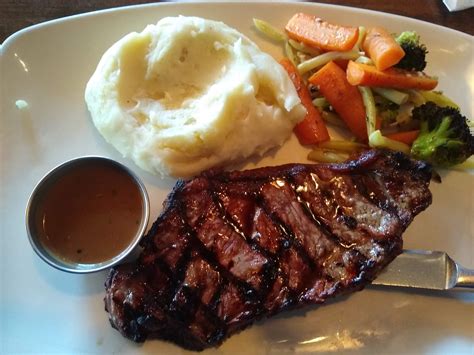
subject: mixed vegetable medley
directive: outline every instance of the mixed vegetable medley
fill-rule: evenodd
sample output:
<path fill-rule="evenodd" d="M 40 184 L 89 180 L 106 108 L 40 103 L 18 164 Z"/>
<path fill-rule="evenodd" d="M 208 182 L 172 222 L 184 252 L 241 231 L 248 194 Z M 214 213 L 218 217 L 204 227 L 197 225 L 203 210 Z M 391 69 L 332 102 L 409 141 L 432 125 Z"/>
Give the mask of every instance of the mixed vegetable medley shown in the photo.
<path fill-rule="evenodd" d="M 263 20 L 253 19 L 257 29 L 272 40 L 282 43 L 285 47 L 286 57 L 280 62 L 288 73 L 307 111 L 306 118 L 295 127 L 295 132 L 301 144 L 315 146 L 307 158 L 313 160 L 327 162 L 340 162 L 346 160 L 352 153 L 369 148 L 386 148 L 403 152 L 441 167 L 453 167 L 464 162 L 464 167 L 472 168 L 474 164 L 467 160 L 474 152 L 474 137 L 471 131 L 472 123 L 460 113 L 458 106 L 440 91 L 434 91 L 438 83 L 437 77 L 425 75 L 427 49 L 416 32 L 406 31 L 395 35 L 380 27 L 354 27 L 332 24 L 309 14 L 297 13 L 288 21 L 284 33 Z M 349 130 L 353 138 L 348 140 L 333 140 L 329 135 L 327 125 L 337 126 Z"/>

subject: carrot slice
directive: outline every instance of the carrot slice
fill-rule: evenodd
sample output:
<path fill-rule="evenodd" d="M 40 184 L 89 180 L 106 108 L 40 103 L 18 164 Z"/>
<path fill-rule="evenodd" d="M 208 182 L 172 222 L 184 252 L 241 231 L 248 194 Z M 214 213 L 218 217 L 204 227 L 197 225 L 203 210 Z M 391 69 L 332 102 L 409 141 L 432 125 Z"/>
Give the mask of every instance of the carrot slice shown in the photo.
<path fill-rule="evenodd" d="M 311 47 L 316 47 L 328 51 L 348 51 L 352 49 L 357 42 L 359 33 L 358 27 L 350 27 L 335 25 L 329 23 L 313 15 L 301 13 L 297 13 L 290 19 L 285 28 L 288 35 L 291 39 L 301 42 Z"/>
<path fill-rule="evenodd" d="M 335 63 L 345 71 L 347 68 L 349 60 L 340 59 L 338 60 L 334 60 Z"/>
<path fill-rule="evenodd" d="M 309 82 L 319 87 L 320 91 L 327 100 L 354 134 L 363 141 L 367 141 L 367 129 L 365 115 L 366 117 L 365 109 L 361 95 L 357 87 L 350 85 L 346 78 L 346 73 L 338 65 L 331 61 L 310 77 Z"/>
<path fill-rule="evenodd" d="M 352 85 L 358 85 L 378 87 L 386 87 L 404 89 L 412 89 L 431 90 L 435 88 L 438 83 L 437 79 L 431 78 L 420 73 L 413 73 L 398 69 L 392 68 L 382 71 L 378 70 L 373 66 L 352 61 L 350 61 L 347 68 L 347 80 Z"/>
<path fill-rule="evenodd" d="M 326 125 L 319 112 L 312 103 L 311 97 L 308 89 L 296 68 L 289 59 L 283 59 L 279 62 L 287 72 L 295 87 L 301 101 L 307 112 L 305 118 L 295 126 L 294 131 L 298 138 L 299 142 L 303 145 L 310 145 L 324 142 L 330 139 Z"/>
<path fill-rule="evenodd" d="M 411 146 L 414 141 L 418 138 L 420 131 L 418 130 L 410 130 L 412 131 L 399 132 L 391 134 L 386 135 L 386 137 L 406 144 Z"/>
<path fill-rule="evenodd" d="M 395 65 L 406 55 L 402 48 L 388 32 L 384 28 L 378 27 L 373 27 L 368 30 L 363 43 L 363 48 L 364 50 L 372 60 L 378 70 L 385 70 Z"/>
<path fill-rule="evenodd" d="M 375 130 L 380 130 L 382 126 L 382 120 L 378 115 L 376 118 L 375 126 Z"/>

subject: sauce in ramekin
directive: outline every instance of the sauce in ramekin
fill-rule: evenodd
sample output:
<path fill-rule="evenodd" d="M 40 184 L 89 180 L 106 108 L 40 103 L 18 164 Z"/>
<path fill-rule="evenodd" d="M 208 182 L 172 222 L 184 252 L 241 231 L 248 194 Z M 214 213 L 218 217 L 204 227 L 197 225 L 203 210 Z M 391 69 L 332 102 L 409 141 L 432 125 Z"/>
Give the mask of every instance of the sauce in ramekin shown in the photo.
<path fill-rule="evenodd" d="M 144 206 L 139 187 L 132 177 L 116 166 L 97 163 L 78 166 L 62 176 L 43 193 L 38 203 L 35 218 L 36 228 L 40 242 L 53 254 L 67 262 L 86 264 L 91 264 L 106 261 L 118 255 L 127 248 L 138 232 L 143 213 Z"/>

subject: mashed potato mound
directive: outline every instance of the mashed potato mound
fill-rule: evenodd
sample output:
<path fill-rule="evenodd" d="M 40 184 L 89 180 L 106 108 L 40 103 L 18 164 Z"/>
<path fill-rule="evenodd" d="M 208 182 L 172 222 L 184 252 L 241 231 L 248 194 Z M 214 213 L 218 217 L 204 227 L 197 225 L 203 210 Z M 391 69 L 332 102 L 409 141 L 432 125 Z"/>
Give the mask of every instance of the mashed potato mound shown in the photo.
<path fill-rule="evenodd" d="M 287 74 L 273 58 L 260 50 L 254 43 L 237 31 L 222 23 L 194 17 L 181 17 L 166 17 L 154 25 L 149 25 L 140 33 L 131 33 L 122 38 L 106 51 L 86 87 L 85 99 L 95 125 L 104 138 L 126 157 L 130 158 L 141 168 L 152 173 L 177 177 L 189 177 L 209 168 L 241 160 L 255 154 L 263 154 L 271 148 L 282 144 L 290 135 L 295 124 L 304 118 L 305 111 Z"/>

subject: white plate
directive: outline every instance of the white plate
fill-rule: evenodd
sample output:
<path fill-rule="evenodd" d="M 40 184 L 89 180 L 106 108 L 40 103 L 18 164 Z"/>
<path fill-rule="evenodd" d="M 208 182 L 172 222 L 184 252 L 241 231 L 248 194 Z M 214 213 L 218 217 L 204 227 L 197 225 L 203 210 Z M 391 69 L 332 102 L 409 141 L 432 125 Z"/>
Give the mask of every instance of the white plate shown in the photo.
<path fill-rule="evenodd" d="M 176 353 L 185 352 L 173 344 L 155 340 L 139 345 L 125 339 L 109 326 L 102 302 L 105 273 L 90 275 L 72 275 L 52 269 L 35 255 L 28 242 L 24 225 L 24 210 L 28 196 L 34 185 L 43 174 L 58 163 L 76 156 L 95 154 L 109 156 L 131 167 L 145 180 L 151 199 L 151 216 L 157 217 L 163 200 L 175 181 L 162 180 L 142 172 L 129 161 L 124 159 L 99 136 L 90 121 L 83 99 L 84 88 L 102 53 L 115 41 L 130 31 L 140 31 L 148 24 L 170 15 L 195 15 L 223 21 L 244 33 L 277 58 L 282 57 L 282 50 L 259 36 L 252 26 L 252 17 L 264 18 L 280 28 L 295 11 L 311 12 L 336 23 L 358 25 L 382 25 L 394 32 L 410 29 L 418 31 L 430 49 L 428 72 L 439 76 L 441 88 L 459 103 L 465 115 L 473 117 L 474 67 L 472 37 L 452 30 L 397 16 L 334 6 L 303 4 L 194 4 L 153 5 L 118 9 L 58 20 L 21 31 L 3 43 L 0 72 L 2 85 L 1 118 L 1 288 L 1 352 L 128 353 Z M 337 299 L 324 306 L 284 314 L 262 322 L 232 337 L 219 348 L 208 353 L 260 353 L 330 352 L 348 350 L 354 353 L 472 353 L 474 348 L 474 294 L 415 292 L 397 289 L 386 290 L 370 287 L 364 291 Z M 451 172 L 444 175 L 443 185 L 432 185 L 434 204 L 416 219 L 405 235 L 406 248 L 444 250 L 465 266 L 474 267 L 474 178 L 467 173 Z M 306 153 L 293 139 L 274 155 L 255 164 L 262 165 L 304 160 Z M 21 112 L 14 105 L 19 98 L 29 102 L 29 109 Z"/>

